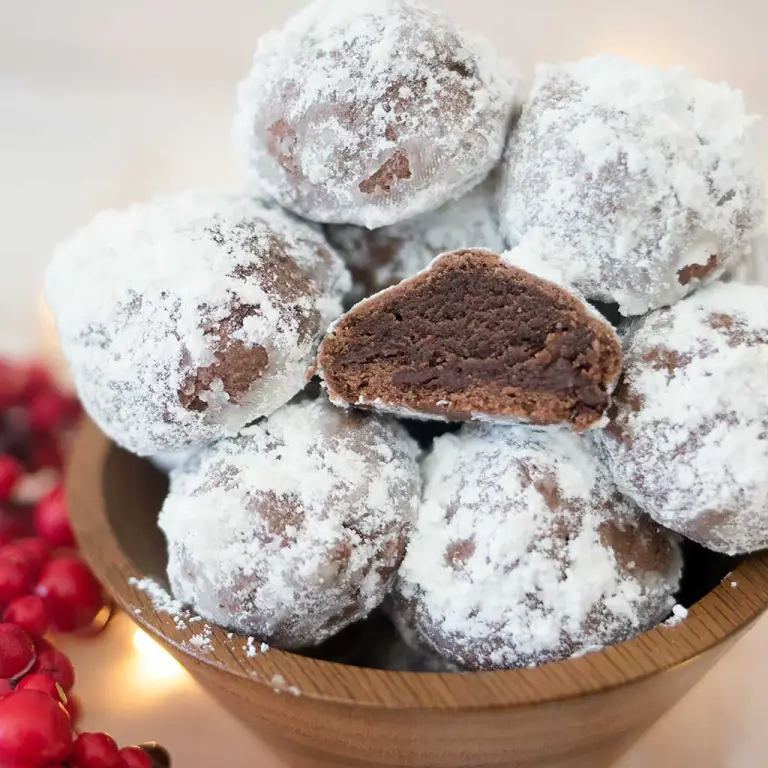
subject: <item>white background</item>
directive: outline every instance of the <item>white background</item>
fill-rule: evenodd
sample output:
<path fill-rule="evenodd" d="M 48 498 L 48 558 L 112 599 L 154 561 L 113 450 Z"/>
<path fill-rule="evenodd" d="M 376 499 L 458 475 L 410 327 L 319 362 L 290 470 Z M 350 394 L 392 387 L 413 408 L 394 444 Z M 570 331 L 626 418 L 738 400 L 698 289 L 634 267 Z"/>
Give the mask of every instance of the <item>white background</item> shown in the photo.
<path fill-rule="evenodd" d="M 246 72 L 257 37 L 300 5 L 299 0 L 33 0 L 0 0 L 0 294 L 0 348 L 27 349 L 40 313 L 34 299 L 52 246 L 101 208 L 148 197 L 155 192 L 196 185 L 220 187 L 239 183 L 228 139 L 235 83 Z M 684 64 L 713 79 L 725 79 L 746 91 L 750 108 L 768 113 L 768 82 L 765 56 L 768 4 L 760 0 L 533 0 L 442 0 L 457 19 L 492 38 L 500 50 L 528 74 L 537 61 L 571 59 L 602 52 L 616 52 L 661 65 Z"/>
<path fill-rule="evenodd" d="M 189 0 L 0 0 L 0 349 L 22 352 L 40 342 L 39 286 L 52 246 L 100 208 L 123 204 L 180 186 L 237 186 L 238 178 L 230 150 L 229 132 L 235 82 L 245 73 L 257 36 L 298 7 L 299 1 Z M 767 4 L 764 0 L 579 0 L 443 0 L 457 19 L 492 38 L 502 52 L 528 73 L 536 61 L 572 59 L 604 51 L 630 55 L 648 63 L 687 65 L 701 74 L 745 89 L 750 108 L 768 113 Z M 168 744 L 181 767 L 274 768 L 252 737 L 227 716 L 184 675 L 171 672 L 162 659 L 136 651 L 129 621 L 121 616 L 98 641 L 68 643 L 79 672 L 78 691 L 86 704 L 86 728 L 111 730 L 122 743 L 154 738 Z M 756 768 L 767 763 L 768 732 L 763 723 L 768 627 L 765 622 L 622 761 L 620 768 L 646 768 L 651 765 L 705 768 Z"/>

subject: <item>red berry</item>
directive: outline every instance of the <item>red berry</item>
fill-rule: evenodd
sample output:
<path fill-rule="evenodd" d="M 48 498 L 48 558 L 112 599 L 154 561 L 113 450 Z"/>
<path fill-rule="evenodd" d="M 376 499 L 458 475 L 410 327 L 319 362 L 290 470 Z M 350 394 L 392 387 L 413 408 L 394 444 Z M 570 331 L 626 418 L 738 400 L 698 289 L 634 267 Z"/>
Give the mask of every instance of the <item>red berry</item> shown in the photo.
<path fill-rule="evenodd" d="M 45 694 L 49 696 L 55 701 L 66 704 L 67 698 L 63 689 L 49 673 L 32 673 L 24 676 L 17 685 L 16 690 L 34 690 Z"/>
<path fill-rule="evenodd" d="M 34 514 L 34 522 L 37 532 L 55 547 L 64 548 L 75 546 L 75 541 L 70 524 L 67 503 L 63 487 L 59 486 L 38 502 Z"/>
<path fill-rule="evenodd" d="M 153 768 L 151 759 L 147 753 L 139 747 L 135 746 L 129 746 L 120 750 L 119 754 L 122 760 L 121 768 Z"/>
<path fill-rule="evenodd" d="M 36 472 L 46 469 L 62 470 L 64 462 L 58 440 L 54 437 L 49 435 L 40 435 L 34 442 L 27 457 L 26 461 L 29 471 Z"/>
<path fill-rule="evenodd" d="M 81 733 L 75 742 L 70 759 L 74 768 L 122 768 L 122 762 L 116 742 L 108 735 L 104 733 Z"/>
<path fill-rule="evenodd" d="M 27 536 L 34 533 L 34 529 L 32 523 L 32 515 L 27 512 L 27 510 L 4 507 L 0 501 L 0 536 L 5 544 L 14 539 Z"/>
<path fill-rule="evenodd" d="M 0 559 L 0 607 L 5 607 L 12 601 L 17 598 L 31 592 L 34 584 L 34 577 L 26 565 L 15 560 L 4 560 Z"/>
<path fill-rule="evenodd" d="M 26 566 L 33 578 L 37 578 L 44 565 L 50 558 L 50 547 L 46 540 L 39 537 L 22 537 L 0 548 L 0 560 L 14 560 Z"/>
<path fill-rule="evenodd" d="M 0 623 L 0 678 L 5 679 L 13 678 L 25 672 L 31 665 L 35 658 L 35 650 L 33 640 L 22 628 L 10 623 Z"/>
<path fill-rule="evenodd" d="M 47 433 L 55 431 L 65 420 L 69 407 L 69 400 L 57 391 L 52 389 L 34 395 L 27 406 L 27 416 L 29 425 L 32 430 L 39 433 Z"/>
<path fill-rule="evenodd" d="M 0 457 L 0 502 L 10 498 L 17 484 L 23 475 L 24 471 L 20 463 L 10 455 L 3 453 Z"/>
<path fill-rule="evenodd" d="M 67 694 L 75 684 L 75 670 L 67 656 L 44 640 L 42 643 L 38 643 L 37 659 L 31 671 L 37 674 L 50 674 Z"/>
<path fill-rule="evenodd" d="M 47 369 L 43 366 L 38 364 L 33 363 L 25 365 L 21 368 L 20 372 L 24 380 L 24 387 L 23 398 L 28 402 L 33 398 L 40 394 L 56 388 L 53 378 Z"/>
<path fill-rule="evenodd" d="M 6 361 L 0 360 L 0 412 L 20 404 L 23 398 L 25 389 L 26 378 L 19 368 L 10 364 Z"/>
<path fill-rule="evenodd" d="M 104 604 L 101 587 L 89 568 L 78 558 L 71 556 L 62 556 L 51 559 L 45 566 L 35 587 L 35 592 L 44 602 L 53 629 L 62 632 L 76 632 L 89 626 Z"/>
<path fill-rule="evenodd" d="M 21 627 L 32 637 L 42 637 L 48 630 L 49 621 L 43 601 L 35 595 L 25 595 L 14 600 L 9 604 L 3 616 L 4 621 L 12 623 Z"/>
<path fill-rule="evenodd" d="M 6 679 L 0 679 L 0 700 L 6 695 L 14 690 L 13 686 L 11 681 Z"/>
<path fill-rule="evenodd" d="M 51 763 L 63 761 L 69 756 L 73 739 L 70 720 L 64 707 L 46 695 L 37 691 L 14 691 L 0 700 L 0 765 L 18 765 L 30 768 L 41 768 Z"/>

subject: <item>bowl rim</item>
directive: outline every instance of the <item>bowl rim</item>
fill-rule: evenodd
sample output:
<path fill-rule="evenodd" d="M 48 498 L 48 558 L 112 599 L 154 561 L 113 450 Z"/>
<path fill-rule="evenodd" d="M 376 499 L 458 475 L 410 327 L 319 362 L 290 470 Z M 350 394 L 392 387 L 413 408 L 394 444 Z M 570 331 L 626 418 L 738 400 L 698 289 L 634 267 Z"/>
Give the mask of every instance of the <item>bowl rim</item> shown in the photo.
<path fill-rule="evenodd" d="M 66 486 L 72 523 L 83 556 L 122 609 L 188 667 L 196 662 L 224 673 L 281 691 L 330 703 L 403 710 L 409 708 L 460 711 L 532 706 L 586 696 L 629 685 L 682 666 L 745 630 L 768 608 L 768 550 L 753 554 L 723 579 L 719 585 L 689 609 L 688 618 L 673 625 L 663 625 L 623 643 L 576 658 L 524 669 L 451 673 L 397 672 L 356 667 L 297 655 L 273 649 L 250 657 L 246 649 L 247 637 L 205 622 L 212 630 L 204 649 L 189 644 L 195 629 L 176 623 L 171 615 L 156 611 L 146 592 L 130 580 L 146 578 L 122 550 L 108 519 L 102 486 L 103 470 L 109 452 L 118 448 L 87 418 L 76 435 L 67 471 Z"/>

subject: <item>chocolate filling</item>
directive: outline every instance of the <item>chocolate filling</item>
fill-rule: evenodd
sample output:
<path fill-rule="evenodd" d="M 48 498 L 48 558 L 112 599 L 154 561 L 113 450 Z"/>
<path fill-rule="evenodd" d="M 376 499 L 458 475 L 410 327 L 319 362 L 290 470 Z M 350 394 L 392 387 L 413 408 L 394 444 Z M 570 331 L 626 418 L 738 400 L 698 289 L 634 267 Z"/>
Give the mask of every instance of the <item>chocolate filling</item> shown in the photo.
<path fill-rule="evenodd" d="M 380 399 L 383 403 L 456 418 L 466 418 L 469 413 L 516 416 L 539 424 L 569 422 L 582 429 L 598 420 L 609 404 L 608 387 L 620 373 L 620 345 L 608 325 L 590 314 L 580 301 L 565 290 L 502 263 L 498 257 L 483 251 L 463 251 L 441 257 L 432 269 L 360 305 L 347 314 L 323 344 L 320 361 L 331 393 L 349 402 Z"/>

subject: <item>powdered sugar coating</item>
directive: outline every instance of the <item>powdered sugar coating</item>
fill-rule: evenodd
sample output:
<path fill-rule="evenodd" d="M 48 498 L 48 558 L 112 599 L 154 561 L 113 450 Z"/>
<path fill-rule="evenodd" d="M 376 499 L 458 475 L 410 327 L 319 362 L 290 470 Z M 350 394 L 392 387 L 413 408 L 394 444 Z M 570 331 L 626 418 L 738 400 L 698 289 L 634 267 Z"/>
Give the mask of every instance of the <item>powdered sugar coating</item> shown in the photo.
<path fill-rule="evenodd" d="M 509 143 L 504 162 L 501 201 L 502 228 L 511 244 L 533 230 L 541 230 L 557 246 L 552 256 L 569 281 L 589 299 L 619 303 L 622 314 L 635 315 L 673 303 L 738 261 L 763 211 L 763 191 L 755 169 L 759 167 L 755 130 L 757 118 L 746 114 L 742 93 L 698 78 L 682 68 L 660 70 L 608 55 L 571 64 L 539 66 L 532 93 Z"/>
<path fill-rule="evenodd" d="M 334 408 L 322 399 L 287 406 L 236 438 L 220 441 L 171 474 L 171 489 L 158 520 L 170 547 L 168 573 L 174 596 L 220 625 L 259 637 L 284 649 L 317 644 L 364 616 L 382 601 L 394 578 L 418 504 L 420 487 L 416 445 L 397 423 Z"/>
<path fill-rule="evenodd" d="M 459 197 L 484 179 L 500 158 L 515 96 L 516 79 L 507 65 L 499 61 L 489 44 L 457 28 L 441 13 L 414 0 L 316 0 L 290 20 L 282 30 L 270 33 L 260 41 L 250 73 L 240 87 L 234 136 L 246 175 L 257 189 L 264 190 L 289 209 L 315 221 L 381 227 L 433 210 L 451 199 Z"/>
<path fill-rule="evenodd" d="M 443 205 L 437 210 L 395 225 L 370 231 L 362 227 L 328 225 L 325 230 L 329 241 L 345 261 L 353 277 L 353 290 L 347 301 L 353 304 L 370 295 L 423 271 L 439 254 L 469 248 L 481 248 L 499 253 L 505 249 L 500 229 L 494 184 L 490 181 L 482 184 L 460 199 Z"/>
<path fill-rule="evenodd" d="M 158 469 L 166 474 L 170 474 L 171 471 L 181 466 L 192 458 L 198 450 L 198 446 L 184 450 L 160 453 L 149 456 L 150 463 Z"/>
<path fill-rule="evenodd" d="M 759 285 L 768 286 L 768 223 L 764 222 L 761 228 L 755 233 L 749 246 L 745 253 L 744 258 L 731 269 L 729 277 L 734 278 L 738 282 L 750 285 Z"/>
<path fill-rule="evenodd" d="M 610 469 L 620 489 L 660 523 L 712 549 L 730 554 L 744 553 L 768 547 L 768 402 L 764 394 L 768 375 L 768 287 L 717 282 L 671 308 L 651 314 L 636 324 L 625 339 L 625 367 L 623 379 L 615 395 L 611 426 L 598 436 Z"/>
<path fill-rule="evenodd" d="M 119 444 L 140 455 L 179 450 L 233 433 L 257 417 L 273 412 L 303 388 L 319 337 L 330 322 L 341 312 L 341 297 L 349 288 L 349 275 L 318 229 L 287 214 L 274 205 L 246 197 L 189 192 L 118 211 L 105 211 L 57 250 L 47 275 L 47 290 L 63 346 L 84 406 L 101 428 Z"/>
<path fill-rule="evenodd" d="M 424 488 L 418 520 L 399 573 L 397 589 L 404 614 L 420 639 L 447 658 L 469 669 L 525 666 L 580 654 L 629 638 L 661 621 L 672 607 L 682 564 L 677 538 L 659 529 L 620 495 L 586 441 L 564 430 L 541 432 L 527 429 L 470 425 L 457 434 L 441 436 L 423 465 Z"/>

